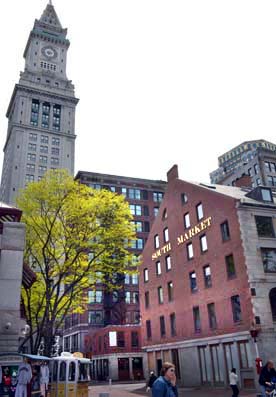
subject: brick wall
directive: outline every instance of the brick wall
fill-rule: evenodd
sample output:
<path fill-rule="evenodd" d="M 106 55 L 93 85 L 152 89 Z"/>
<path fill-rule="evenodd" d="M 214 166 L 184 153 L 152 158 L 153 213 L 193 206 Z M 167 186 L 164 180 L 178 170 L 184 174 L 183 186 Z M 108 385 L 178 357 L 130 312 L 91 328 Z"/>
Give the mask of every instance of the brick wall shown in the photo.
<path fill-rule="evenodd" d="M 143 346 L 151 345 L 187 339 L 193 339 L 245 330 L 250 328 L 253 315 L 239 225 L 236 207 L 236 200 L 199 185 L 187 183 L 176 178 L 171 178 L 157 219 L 153 226 L 143 253 L 143 263 L 140 269 L 140 292 L 142 323 L 142 342 Z M 187 241 L 193 243 L 194 259 L 187 260 L 186 243 L 177 245 L 177 237 L 186 232 L 184 228 L 183 215 L 189 211 L 191 228 L 200 223 L 197 219 L 196 205 L 201 202 L 203 206 L 204 215 L 203 219 L 211 217 L 210 226 Z M 166 273 L 165 266 L 165 253 L 160 256 L 162 274 L 157 277 L 155 268 L 156 260 L 152 260 L 152 254 L 157 251 L 154 247 L 154 236 L 158 233 L 160 240 L 160 247 L 164 246 L 163 231 L 166 226 L 169 230 L 169 239 L 171 246 L 170 254 L 172 263 L 172 269 Z M 242 320 L 234 323 L 232 313 L 231 298 L 235 295 L 240 295 Z M 225 256 L 233 254 L 235 263 L 236 277 L 229 279 L 226 271 Z M 210 329 L 207 308 L 208 303 L 215 303 L 217 326 L 214 330 Z M 210 265 L 211 270 L 212 284 L 211 288 L 206 288 L 204 284 L 203 269 L 204 265 Z M 201 323 L 201 332 L 195 332 L 194 328 L 193 307 L 199 306 Z M 223 242 L 220 225 L 227 220 L 230 231 L 230 240 Z M 189 274 L 192 270 L 196 272 L 198 289 L 195 293 L 191 293 Z M 169 315 L 174 312 L 176 316 L 176 336 L 171 337 Z M 203 233 L 207 236 L 208 251 L 201 253 L 199 238 Z M 168 302 L 167 284 L 172 280 L 174 288 L 174 301 Z M 160 327 L 159 318 L 162 314 L 165 318 L 166 336 L 160 338 Z M 160 285 L 164 289 L 164 304 L 158 304 L 157 289 Z M 152 338 L 147 340 L 146 327 L 146 320 L 151 320 Z M 145 291 L 149 291 L 150 301 L 149 309 L 145 309 Z M 149 281 L 144 283 L 143 272 L 146 267 L 149 271 Z M 185 192 L 188 202 L 182 205 L 181 196 Z M 167 218 L 162 220 L 165 216 L 167 211 Z"/>

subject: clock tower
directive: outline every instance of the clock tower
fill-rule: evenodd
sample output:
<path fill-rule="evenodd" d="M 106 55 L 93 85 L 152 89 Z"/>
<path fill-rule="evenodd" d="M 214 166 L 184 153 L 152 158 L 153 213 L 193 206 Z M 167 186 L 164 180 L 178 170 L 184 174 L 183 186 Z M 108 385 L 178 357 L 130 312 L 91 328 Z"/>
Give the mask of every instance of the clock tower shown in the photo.
<path fill-rule="evenodd" d="M 1 185 L 1 200 L 9 204 L 14 204 L 20 189 L 25 187 L 27 183 L 41 179 L 47 170 L 58 168 L 67 169 L 73 176 L 74 172 L 75 140 L 75 109 L 78 101 L 74 93 L 74 86 L 67 76 L 66 70 L 67 60 L 67 52 L 70 44 L 67 38 L 67 30 L 62 27 L 51 0 L 39 20 L 35 20 L 34 27 L 30 33 L 24 53 L 25 63 L 24 71 L 20 73 L 19 83 L 15 87 L 7 110 L 8 128 L 4 151 L 4 156 Z"/>

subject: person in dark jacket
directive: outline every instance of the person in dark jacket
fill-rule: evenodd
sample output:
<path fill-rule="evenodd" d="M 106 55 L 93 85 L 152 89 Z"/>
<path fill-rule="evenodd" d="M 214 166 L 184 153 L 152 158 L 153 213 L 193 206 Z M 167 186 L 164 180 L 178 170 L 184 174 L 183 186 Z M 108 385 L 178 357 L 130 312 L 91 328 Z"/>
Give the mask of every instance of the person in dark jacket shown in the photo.
<path fill-rule="evenodd" d="M 263 368 L 262 368 L 259 379 L 260 388 L 261 388 L 262 397 L 266 397 L 266 389 L 268 389 L 271 385 L 272 378 L 276 378 L 276 371 L 275 371 L 273 362 L 270 359 Z"/>
<path fill-rule="evenodd" d="M 173 364 L 169 362 L 165 362 L 162 367 L 161 370 L 160 375 L 155 381 L 153 384 L 152 389 L 152 397 L 178 397 L 178 391 L 176 385 L 176 381 L 175 368 L 174 364 Z"/>
<path fill-rule="evenodd" d="M 147 385 L 147 389 L 145 390 L 150 391 L 148 390 L 152 389 L 153 384 L 157 378 L 157 377 L 154 373 L 154 371 L 152 371 L 151 370 L 150 375 Z"/>

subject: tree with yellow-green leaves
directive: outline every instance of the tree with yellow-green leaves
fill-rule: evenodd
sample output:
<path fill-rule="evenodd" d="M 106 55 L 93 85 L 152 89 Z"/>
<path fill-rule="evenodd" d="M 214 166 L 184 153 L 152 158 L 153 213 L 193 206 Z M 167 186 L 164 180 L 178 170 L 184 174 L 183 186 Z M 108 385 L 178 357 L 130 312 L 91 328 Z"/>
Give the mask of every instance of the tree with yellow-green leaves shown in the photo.
<path fill-rule="evenodd" d="M 80 313 L 84 311 L 87 303 L 86 295 L 84 291 L 88 288 L 94 288 L 99 276 L 107 288 L 114 288 L 113 279 L 114 274 L 132 273 L 137 267 L 137 262 L 129 250 L 131 241 L 136 238 L 129 206 L 124 197 L 106 190 L 95 190 L 77 182 L 64 170 L 49 171 L 39 182 L 30 183 L 21 193 L 17 202 L 18 207 L 23 211 L 22 221 L 26 224 L 26 238 L 25 261 L 36 272 L 36 280 L 30 289 L 22 289 L 22 298 L 27 321 L 30 327 L 30 331 L 24 343 L 29 342 L 32 353 L 37 353 L 40 343 L 44 339 L 44 354 L 51 355 L 53 340 L 64 321 L 66 315 L 70 313 Z"/>

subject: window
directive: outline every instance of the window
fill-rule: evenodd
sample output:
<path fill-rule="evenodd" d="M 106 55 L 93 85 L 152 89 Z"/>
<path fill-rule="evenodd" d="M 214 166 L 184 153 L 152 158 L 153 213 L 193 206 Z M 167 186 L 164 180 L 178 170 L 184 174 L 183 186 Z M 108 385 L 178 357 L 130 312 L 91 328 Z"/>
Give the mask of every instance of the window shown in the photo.
<path fill-rule="evenodd" d="M 33 141 L 37 141 L 37 134 L 33 133 L 29 133 L 29 139 Z"/>
<path fill-rule="evenodd" d="M 34 99 L 32 100 L 31 111 L 31 117 L 30 124 L 34 126 L 38 126 L 39 107 L 39 101 Z"/>
<path fill-rule="evenodd" d="M 149 216 L 149 207 L 146 205 L 143 206 L 144 216 Z"/>
<path fill-rule="evenodd" d="M 130 188 L 129 190 L 128 188 L 128 196 L 130 199 L 134 199 L 139 200 L 141 199 L 141 191 L 138 189 L 134 189 Z"/>
<path fill-rule="evenodd" d="M 242 320 L 241 311 L 240 299 L 239 295 L 236 295 L 231 297 L 232 312 L 233 316 L 233 320 L 234 322 L 238 322 Z"/>
<path fill-rule="evenodd" d="M 163 304 L 164 300 L 163 293 L 163 289 L 160 285 L 158 288 L 158 300 L 159 304 Z"/>
<path fill-rule="evenodd" d="M 33 164 L 27 164 L 26 168 L 28 172 L 35 172 L 35 165 Z"/>
<path fill-rule="evenodd" d="M 170 256 L 166 256 L 165 260 L 166 266 L 166 271 L 170 271 L 171 269 L 171 258 Z"/>
<path fill-rule="evenodd" d="M 251 358 L 250 349 L 248 341 L 239 341 L 238 344 L 239 359 L 240 363 L 240 368 L 244 369 L 246 368 L 250 368 L 251 362 L 252 361 Z"/>
<path fill-rule="evenodd" d="M 41 145 L 40 148 L 40 152 L 43 153 L 48 153 L 48 146 Z"/>
<path fill-rule="evenodd" d="M 252 169 L 250 167 L 248 170 L 248 175 L 251 176 L 252 176 Z"/>
<path fill-rule="evenodd" d="M 159 237 L 160 236 L 156 235 L 154 237 L 154 246 L 156 249 L 159 248 L 160 244 L 159 241 Z"/>
<path fill-rule="evenodd" d="M 34 175 L 27 174 L 26 173 L 25 180 L 27 183 L 30 182 L 34 182 Z"/>
<path fill-rule="evenodd" d="M 228 221 L 223 222 L 221 225 L 220 224 L 222 239 L 224 241 L 226 241 L 230 239 L 230 233 L 229 228 Z"/>
<path fill-rule="evenodd" d="M 28 146 L 28 150 L 35 151 L 36 151 L 36 144 L 29 143 Z"/>
<path fill-rule="evenodd" d="M 209 265 L 207 265 L 203 267 L 204 283 L 206 288 L 208 288 L 212 286 L 211 274 L 211 270 Z"/>
<path fill-rule="evenodd" d="M 166 228 L 163 230 L 164 242 L 168 242 L 169 240 L 169 235 L 168 228 Z"/>
<path fill-rule="evenodd" d="M 254 171 L 256 175 L 259 173 L 259 169 L 258 164 L 255 164 L 254 167 Z"/>
<path fill-rule="evenodd" d="M 88 291 L 88 302 L 89 304 L 96 303 L 102 303 L 103 293 L 101 290 L 96 290 L 91 291 Z"/>
<path fill-rule="evenodd" d="M 46 143 L 47 145 L 49 140 L 48 136 L 44 135 L 41 135 L 40 142 L 42 143 Z"/>
<path fill-rule="evenodd" d="M 140 312 L 138 311 L 133 311 L 133 322 L 136 324 L 140 324 L 140 318 L 141 320 Z"/>
<path fill-rule="evenodd" d="M 270 189 L 262 188 L 261 189 L 262 200 L 265 201 L 271 202 L 273 201 L 272 194 Z"/>
<path fill-rule="evenodd" d="M 168 217 L 167 209 L 165 207 L 164 211 L 163 209 L 162 220 L 166 220 Z"/>
<path fill-rule="evenodd" d="M 149 280 L 149 273 L 147 268 L 145 268 L 143 272 L 144 274 L 144 282 L 148 282 Z"/>
<path fill-rule="evenodd" d="M 213 303 L 211 303 L 207 305 L 208 315 L 209 321 L 209 325 L 211 329 L 216 329 L 217 327 L 216 317 L 215 310 L 215 304 Z"/>
<path fill-rule="evenodd" d="M 142 232 L 142 222 L 140 221 L 133 221 L 132 223 L 135 227 L 136 232 Z"/>
<path fill-rule="evenodd" d="M 154 217 L 157 217 L 159 209 L 159 207 L 154 207 Z"/>
<path fill-rule="evenodd" d="M 122 331 L 118 331 L 117 334 L 117 347 L 121 347 L 121 348 L 125 347 L 125 341 L 124 332 Z"/>
<path fill-rule="evenodd" d="M 36 161 L 36 155 L 34 154 L 28 153 L 27 156 L 27 160 L 30 161 Z"/>
<path fill-rule="evenodd" d="M 160 333 L 161 337 L 164 337 L 166 334 L 165 324 L 165 320 L 164 316 L 161 316 L 159 317 L 160 321 Z"/>
<path fill-rule="evenodd" d="M 204 215 L 203 214 L 203 208 L 202 203 L 199 203 L 196 207 L 197 215 L 197 219 L 200 220 L 202 219 Z"/>
<path fill-rule="evenodd" d="M 273 226 L 272 217 L 260 216 L 255 216 L 257 231 L 259 237 L 275 237 L 274 228 Z"/>
<path fill-rule="evenodd" d="M 185 229 L 191 228 L 189 227 L 191 226 L 189 213 L 186 213 L 184 216 L 184 225 Z"/>
<path fill-rule="evenodd" d="M 103 311 L 89 311 L 88 314 L 88 323 L 91 324 L 102 324 L 103 322 Z"/>
<path fill-rule="evenodd" d="M 181 201 L 182 205 L 186 204 L 188 201 L 187 195 L 185 193 L 181 193 Z"/>
<path fill-rule="evenodd" d="M 112 301 L 115 303 L 119 301 L 119 296 L 118 291 L 113 291 L 112 294 Z"/>
<path fill-rule="evenodd" d="M 274 273 L 276 272 L 276 249 L 272 248 L 261 248 L 261 252 L 264 270 L 264 272 L 269 273 L 271 272 Z"/>
<path fill-rule="evenodd" d="M 131 295 L 130 291 L 126 291 L 125 294 L 125 302 L 128 304 L 132 303 L 131 302 Z"/>
<path fill-rule="evenodd" d="M 145 292 L 145 307 L 146 309 L 149 308 L 150 304 L 150 300 L 149 291 Z"/>
<path fill-rule="evenodd" d="M 232 278 L 236 276 L 234 260 L 234 258 L 232 254 L 229 255 L 225 257 L 226 267 L 228 278 Z"/>
<path fill-rule="evenodd" d="M 204 235 L 200 237 L 200 242 L 201 252 L 206 252 L 208 250 L 207 241 L 206 235 Z"/>
<path fill-rule="evenodd" d="M 39 173 L 45 173 L 47 171 L 47 167 L 45 166 L 43 166 L 39 165 L 38 169 Z"/>
<path fill-rule="evenodd" d="M 47 156 L 40 155 L 39 158 L 39 162 L 42 163 L 47 164 Z"/>
<path fill-rule="evenodd" d="M 147 221 L 145 221 L 144 224 L 143 232 L 149 232 L 150 230 L 150 223 Z"/>
<path fill-rule="evenodd" d="M 175 313 L 171 313 L 170 316 L 170 322 L 171 336 L 176 336 L 176 317 Z"/>
<path fill-rule="evenodd" d="M 271 176 L 267 176 L 268 184 L 269 186 L 273 186 L 273 177 Z"/>
<path fill-rule="evenodd" d="M 138 304 L 139 302 L 139 292 L 136 291 L 132 293 L 132 303 L 134 304 Z"/>
<path fill-rule="evenodd" d="M 156 261 L 156 274 L 157 276 L 161 275 L 161 264 L 159 260 L 157 263 Z"/>
<path fill-rule="evenodd" d="M 51 157 L 51 164 L 54 165 L 58 165 L 59 163 L 59 158 Z"/>
<path fill-rule="evenodd" d="M 144 245 L 144 243 L 143 238 L 137 238 L 137 239 L 132 241 L 132 248 L 142 250 Z"/>
<path fill-rule="evenodd" d="M 142 209 L 141 205 L 137 205 L 131 204 L 130 207 L 131 214 L 134 215 L 141 216 L 142 214 Z"/>
<path fill-rule="evenodd" d="M 261 182 L 260 178 L 257 178 L 256 180 L 256 184 L 258 187 L 261 183 Z"/>
<path fill-rule="evenodd" d="M 52 137 L 52 145 L 58 145 L 56 146 L 60 145 L 60 138 L 58 138 Z"/>
<path fill-rule="evenodd" d="M 188 260 L 192 259 L 194 256 L 192 243 L 188 243 L 186 247 L 187 247 L 187 254 Z"/>
<path fill-rule="evenodd" d="M 138 283 L 138 274 L 133 274 L 132 277 L 132 283 L 133 285 L 137 285 Z"/>
<path fill-rule="evenodd" d="M 194 326 L 195 332 L 200 332 L 201 328 L 200 317 L 199 307 L 197 306 L 198 307 L 194 307 L 193 310 Z"/>
<path fill-rule="evenodd" d="M 267 172 L 271 172 L 270 165 L 270 163 L 268 162 L 264 162 L 265 166 L 265 171 Z"/>
<path fill-rule="evenodd" d="M 169 303 L 171 301 L 173 301 L 173 283 L 171 280 L 170 283 L 169 281 L 167 285 L 168 289 L 168 299 Z"/>
<path fill-rule="evenodd" d="M 139 347 L 139 336 L 137 331 L 132 331 L 131 334 L 131 346 L 134 347 Z"/>
<path fill-rule="evenodd" d="M 151 331 L 151 322 L 150 320 L 146 320 L 146 329 L 147 339 L 151 339 L 152 334 Z"/>
<path fill-rule="evenodd" d="M 196 292 L 197 290 L 197 281 L 196 274 L 193 270 L 193 272 L 190 272 L 189 275 L 190 283 L 190 287 L 192 292 Z"/>
<path fill-rule="evenodd" d="M 153 201 L 156 202 L 161 202 L 163 198 L 163 193 L 161 192 L 153 192 Z"/>
<path fill-rule="evenodd" d="M 59 148 L 53 147 L 52 146 L 51 153 L 51 154 L 55 155 L 59 155 Z"/>
<path fill-rule="evenodd" d="M 124 279 L 125 284 L 130 284 L 130 275 L 129 274 L 125 274 L 125 281 Z"/>
<path fill-rule="evenodd" d="M 58 131 L 60 130 L 60 126 L 61 112 L 61 106 L 59 105 L 54 105 L 53 108 L 53 130 Z"/>

